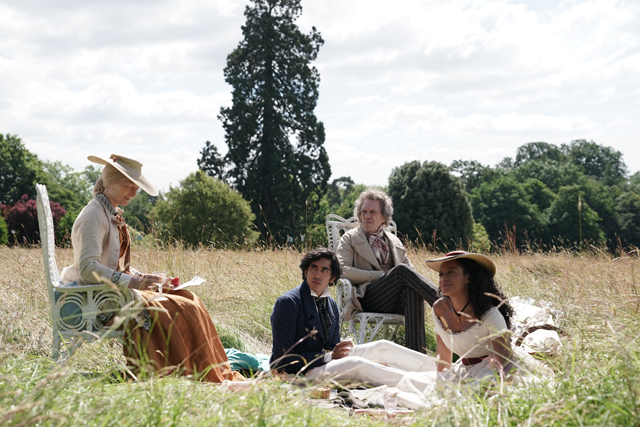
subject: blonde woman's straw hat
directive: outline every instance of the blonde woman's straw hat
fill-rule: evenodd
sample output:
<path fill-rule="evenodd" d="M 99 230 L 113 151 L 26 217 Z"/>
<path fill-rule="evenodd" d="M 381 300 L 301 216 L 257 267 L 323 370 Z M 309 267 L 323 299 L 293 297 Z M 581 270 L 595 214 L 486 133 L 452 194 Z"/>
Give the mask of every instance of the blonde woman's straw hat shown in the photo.
<path fill-rule="evenodd" d="M 88 160 L 95 163 L 112 166 L 136 184 L 151 196 L 158 196 L 158 189 L 146 178 L 142 174 L 141 169 L 143 165 L 138 161 L 119 155 L 111 154 L 108 161 L 96 156 L 88 156 Z"/>
<path fill-rule="evenodd" d="M 462 258 L 472 259 L 489 272 L 492 278 L 495 276 L 496 270 L 495 264 L 487 257 L 483 255 L 475 253 L 471 253 L 463 251 L 456 251 L 448 253 L 443 257 L 426 261 L 426 266 L 438 272 L 442 263 L 452 260 Z"/>

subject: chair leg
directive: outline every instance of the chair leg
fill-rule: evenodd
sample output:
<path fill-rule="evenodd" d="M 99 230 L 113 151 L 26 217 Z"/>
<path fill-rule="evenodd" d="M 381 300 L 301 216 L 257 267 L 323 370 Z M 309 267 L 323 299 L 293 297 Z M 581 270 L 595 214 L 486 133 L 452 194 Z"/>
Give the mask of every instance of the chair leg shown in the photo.
<path fill-rule="evenodd" d="M 393 329 L 393 331 L 391 335 L 390 340 L 395 342 L 397 336 L 398 328 L 399 330 L 399 325 L 395 325 Z"/>
<path fill-rule="evenodd" d="M 348 321 L 348 325 L 349 333 L 353 336 L 356 341 L 356 344 L 358 344 L 358 337 L 357 332 L 355 326 L 355 321 L 352 319 Z"/>
<path fill-rule="evenodd" d="M 84 343 L 85 339 L 81 336 L 73 336 L 75 337 L 71 338 L 68 344 L 66 358 L 67 358 L 71 357 L 80 346 Z"/>
<path fill-rule="evenodd" d="M 360 325 L 358 341 L 357 344 L 362 344 L 367 342 L 366 340 L 367 326 L 368 324 L 367 319 L 364 319 L 360 318 L 359 321 Z"/>
<path fill-rule="evenodd" d="M 383 339 L 388 340 L 389 334 L 389 326 L 388 324 L 384 324 L 383 329 Z"/>
<path fill-rule="evenodd" d="M 56 327 L 53 332 L 52 359 L 57 362 L 60 357 L 61 336 L 60 335 Z"/>
<path fill-rule="evenodd" d="M 384 326 L 385 328 L 387 324 L 384 324 L 384 320 L 378 317 L 372 317 L 369 321 L 373 320 L 375 322 L 372 327 L 369 328 L 369 332 L 370 332 L 368 341 L 366 342 L 373 342 L 375 338 L 378 334 L 380 332 L 380 328 Z"/>

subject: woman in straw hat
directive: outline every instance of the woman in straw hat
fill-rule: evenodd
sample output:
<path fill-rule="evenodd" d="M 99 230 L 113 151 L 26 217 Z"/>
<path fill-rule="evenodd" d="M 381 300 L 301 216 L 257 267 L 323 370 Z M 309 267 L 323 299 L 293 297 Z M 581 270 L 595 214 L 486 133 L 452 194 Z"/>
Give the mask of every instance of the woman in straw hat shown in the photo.
<path fill-rule="evenodd" d="M 238 373 L 232 371 L 218 334 L 209 314 L 199 298 L 187 290 L 172 291 L 159 275 L 139 273 L 130 266 L 131 254 L 129 233 L 119 206 L 126 206 L 140 188 L 153 197 L 159 192 L 141 173 L 142 164 L 132 159 L 112 154 L 108 160 L 93 156 L 87 157 L 90 161 L 104 165 L 101 177 L 93 188 L 94 197 L 80 213 L 73 226 L 71 235 L 74 254 L 74 264 L 62 271 L 63 279 L 68 282 L 76 281 L 80 284 L 106 282 L 129 288 L 143 308 L 134 321 L 127 322 L 124 353 L 129 363 L 139 369 L 148 366 L 163 373 L 170 373 L 177 369 L 185 375 L 201 375 L 203 380 L 218 382 L 243 379 Z M 158 299 L 157 286 L 167 287 L 168 292 Z M 112 317 L 103 313 L 99 316 L 104 323 L 108 323 Z"/>
<path fill-rule="evenodd" d="M 513 353 L 510 343 L 509 331 L 514 310 L 506 303 L 506 298 L 494 280 L 496 269 L 494 263 L 484 255 L 459 251 L 454 251 L 441 258 L 426 261 L 427 266 L 439 273 L 439 286 L 442 297 L 435 302 L 433 308 L 434 329 L 437 335 L 437 354 L 439 358 L 438 371 L 449 370 L 453 373 L 462 374 L 475 378 L 491 376 L 497 371 L 503 373 L 509 372 L 513 366 Z M 461 359 L 456 364 L 452 364 L 452 353 L 458 354 Z"/>

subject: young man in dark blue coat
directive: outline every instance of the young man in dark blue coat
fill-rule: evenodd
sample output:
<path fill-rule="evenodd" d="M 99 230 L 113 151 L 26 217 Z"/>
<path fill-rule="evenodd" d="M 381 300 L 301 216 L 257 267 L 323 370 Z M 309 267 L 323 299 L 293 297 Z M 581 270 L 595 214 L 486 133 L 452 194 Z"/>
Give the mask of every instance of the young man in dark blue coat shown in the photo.
<path fill-rule="evenodd" d="M 435 371 L 435 362 L 433 358 L 411 350 L 388 341 L 380 341 L 356 346 L 350 341 L 340 341 L 339 330 L 339 314 L 336 302 L 330 295 L 329 287 L 340 277 L 340 264 L 334 253 L 327 248 L 318 248 L 309 252 L 303 257 L 300 266 L 304 280 L 302 284 L 279 297 L 274 306 L 271 318 L 273 341 L 272 353 L 270 361 L 271 368 L 293 374 L 301 373 L 308 378 L 315 378 L 325 376 L 340 380 L 368 382 L 374 385 L 384 385 L 395 386 L 408 371 Z"/>
<path fill-rule="evenodd" d="M 289 373 L 298 373 L 304 366 L 307 370 L 323 365 L 334 358 L 339 359 L 347 354 L 345 349 L 354 346 L 350 341 L 340 343 L 338 306 L 330 294 L 329 288 L 340 276 L 340 265 L 334 253 L 324 247 L 308 252 L 303 258 L 300 265 L 304 280 L 302 284 L 279 297 L 275 304 L 271 318 L 273 338 L 273 348 L 270 362 L 273 369 L 279 369 Z"/>

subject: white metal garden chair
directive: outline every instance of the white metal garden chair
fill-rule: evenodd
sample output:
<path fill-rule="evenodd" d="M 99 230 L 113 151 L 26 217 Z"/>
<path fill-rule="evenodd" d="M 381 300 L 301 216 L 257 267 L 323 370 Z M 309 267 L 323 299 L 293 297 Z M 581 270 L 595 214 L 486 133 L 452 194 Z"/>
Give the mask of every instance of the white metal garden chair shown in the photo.
<path fill-rule="evenodd" d="M 397 332 L 399 326 L 404 325 L 405 319 L 403 315 L 387 313 L 358 312 L 348 321 L 349 327 L 349 333 L 354 336 L 357 345 L 373 341 L 381 330 L 385 339 L 394 338 Z M 326 226 L 329 249 L 335 252 L 341 237 L 345 232 L 358 226 L 357 218 L 354 217 L 347 219 L 335 214 L 329 214 L 326 218 Z M 343 322 L 342 318 L 347 301 L 352 297 L 352 285 L 349 280 L 344 278 L 336 281 L 337 295 L 337 300 L 340 316 L 340 322 Z M 397 229 L 395 221 L 391 221 L 386 231 L 397 235 Z M 393 326 L 393 333 L 389 337 L 389 327 Z"/>
<path fill-rule="evenodd" d="M 132 293 L 127 289 L 122 289 L 112 284 L 79 285 L 75 282 L 64 284 L 59 273 L 55 256 L 55 245 L 53 221 L 46 186 L 36 183 L 38 217 L 43 258 L 52 318 L 53 346 L 52 356 L 55 360 L 67 358 L 86 341 L 91 342 L 96 339 L 109 338 L 121 338 L 124 334 L 122 325 L 126 317 L 123 312 L 133 305 Z M 112 322 L 108 325 L 102 324 L 101 315 L 113 313 Z"/>

